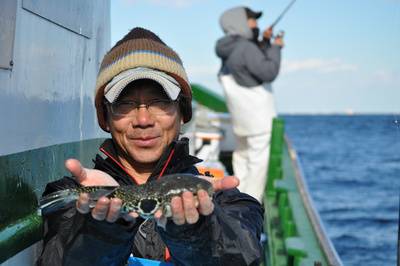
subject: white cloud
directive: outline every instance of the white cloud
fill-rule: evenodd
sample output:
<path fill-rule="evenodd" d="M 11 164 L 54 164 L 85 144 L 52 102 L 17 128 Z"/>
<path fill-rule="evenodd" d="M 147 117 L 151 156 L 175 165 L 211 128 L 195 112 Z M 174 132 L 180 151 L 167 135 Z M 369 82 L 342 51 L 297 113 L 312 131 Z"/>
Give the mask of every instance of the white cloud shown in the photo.
<path fill-rule="evenodd" d="M 128 4 L 138 4 L 142 3 L 146 1 L 154 5 L 161 6 L 171 6 L 180 8 L 189 6 L 196 2 L 198 2 L 201 0 L 124 0 L 122 1 Z"/>
<path fill-rule="evenodd" d="M 356 65 L 343 62 L 341 59 L 327 59 L 312 58 L 303 60 L 295 61 L 284 61 L 282 65 L 282 73 L 288 73 L 302 71 L 316 71 L 324 73 L 340 72 L 345 71 L 354 71 L 358 70 L 358 66 Z"/>

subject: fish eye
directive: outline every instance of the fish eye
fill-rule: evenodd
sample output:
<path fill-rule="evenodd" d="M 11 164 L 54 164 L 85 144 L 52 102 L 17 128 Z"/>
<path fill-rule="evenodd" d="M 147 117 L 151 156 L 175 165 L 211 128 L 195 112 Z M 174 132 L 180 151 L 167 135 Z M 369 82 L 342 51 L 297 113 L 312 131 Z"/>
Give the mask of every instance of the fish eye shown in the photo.
<path fill-rule="evenodd" d="M 139 204 L 139 208 L 144 214 L 148 214 L 154 212 L 158 206 L 158 201 L 150 198 L 151 199 L 142 199 Z"/>

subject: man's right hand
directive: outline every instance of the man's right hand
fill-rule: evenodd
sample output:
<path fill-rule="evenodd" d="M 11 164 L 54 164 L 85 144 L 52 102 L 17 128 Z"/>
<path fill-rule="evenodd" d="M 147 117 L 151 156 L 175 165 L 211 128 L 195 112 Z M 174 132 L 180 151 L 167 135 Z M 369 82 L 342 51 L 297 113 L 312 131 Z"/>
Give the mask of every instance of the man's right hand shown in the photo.
<path fill-rule="evenodd" d="M 273 29 L 274 28 L 270 27 L 266 29 L 265 29 L 263 33 L 263 38 L 268 40 L 271 39 L 272 35 L 273 37 Z"/>
<path fill-rule="evenodd" d="M 110 199 L 106 197 L 99 198 L 94 208 L 92 210 L 89 205 L 89 195 L 85 193 L 82 193 L 77 201 L 76 207 L 79 212 L 85 214 L 90 212 L 93 218 L 100 221 L 105 220 L 108 222 L 115 222 L 121 215 L 121 209 L 122 201 L 117 198 Z M 119 186 L 118 182 L 108 174 L 100 170 L 84 168 L 78 160 L 74 159 L 69 159 L 65 162 L 65 166 L 82 186 Z M 122 216 L 126 221 L 132 221 L 139 216 L 135 213 L 130 213 Z"/>
<path fill-rule="evenodd" d="M 284 47 L 284 44 L 283 37 L 276 37 L 274 40 L 273 44 L 278 46 L 280 47 Z"/>

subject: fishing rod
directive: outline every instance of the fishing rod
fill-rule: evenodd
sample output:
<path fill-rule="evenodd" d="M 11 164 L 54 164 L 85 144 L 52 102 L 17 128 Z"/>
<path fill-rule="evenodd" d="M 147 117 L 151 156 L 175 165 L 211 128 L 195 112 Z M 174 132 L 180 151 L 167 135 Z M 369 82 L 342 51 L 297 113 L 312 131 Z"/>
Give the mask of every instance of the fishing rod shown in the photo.
<path fill-rule="evenodd" d="M 282 12 L 275 20 L 270 26 L 269 28 L 273 29 L 276 25 L 283 17 L 290 8 L 292 7 L 296 0 L 292 0 L 286 7 Z M 284 34 L 284 31 L 279 31 L 279 33 L 274 37 L 277 37 L 282 38 Z"/>
<path fill-rule="evenodd" d="M 288 5 L 283 11 L 275 20 L 270 26 L 272 28 L 281 20 L 286 13 L 292 6 L 295 2 L 297 0 L 292 0 Z"/>

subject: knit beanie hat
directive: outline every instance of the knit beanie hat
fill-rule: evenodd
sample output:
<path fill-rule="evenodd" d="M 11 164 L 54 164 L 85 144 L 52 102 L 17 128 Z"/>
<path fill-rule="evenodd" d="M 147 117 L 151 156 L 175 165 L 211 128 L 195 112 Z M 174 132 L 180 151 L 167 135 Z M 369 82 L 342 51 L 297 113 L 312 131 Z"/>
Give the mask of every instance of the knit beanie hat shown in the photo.
<path fill-rule="evenodd" d="M 143 67 L 153 69 L 164 72 L 174 78 L 178 83 L 181 89 L 181 95 L 179 105 L 184 124 L 191 119 L 192 113 L 192 108 L 191 104 L 192 96 L 192 91 L 184 68 L 182 62 L 177 53 L 165 44 L 159 37 L 149 30 L 137 27 L 131 30 L 128 34 L 115 44 L 113 48 L 105 55 L 101 64 L 96 83 L 95 98 L 95 105 L 97 112 L 98 123 L 103 130 L 107 131 L 105 107 L 103 102 L 104 96 L 104 88 L 113 78 L 122 72 L 131 69 Z"/>

